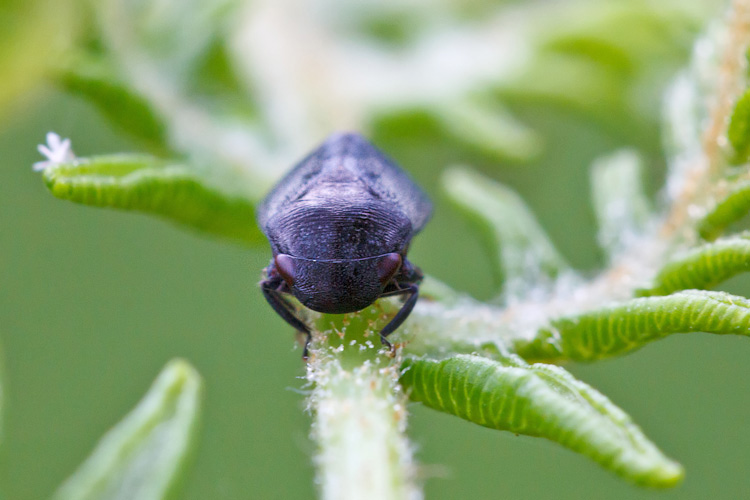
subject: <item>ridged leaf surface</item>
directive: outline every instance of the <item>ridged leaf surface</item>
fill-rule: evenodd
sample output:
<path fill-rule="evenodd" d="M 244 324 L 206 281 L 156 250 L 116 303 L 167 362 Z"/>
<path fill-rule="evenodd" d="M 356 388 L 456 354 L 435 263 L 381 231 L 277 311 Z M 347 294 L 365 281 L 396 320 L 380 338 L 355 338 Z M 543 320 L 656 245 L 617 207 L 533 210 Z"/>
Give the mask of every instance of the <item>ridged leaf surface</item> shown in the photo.
<path fill-rule="evenodd" d="M 515 345 L 516 352 L 527 360 L 567 360 L 590 361 L 619 355 L 641 347 L 648 343 L 675 333 L 704 332 L 718 334 L 748 335 L 750 331 L 750 300 L 722 292 L 689 290 L 662 297 L 639 298 L 581 314 L 552 320 L 549 326 L 540 330 L 537 336 L 531 341 L 523 340 L 517 341 Z"/>
<path fill-rule="evenodd" d="M 667 263 L 655 278 L 652 287 L 637 291 L 639 296 L 667 295 L 677 291 L 691 289 L 705 289 L 710 288 L 740 273 L 750 271 L 750 235 L 742 235 L 716 241 L 693 249 Z"/>
<path fill-rule="evenodd" d="M 698 230 L 701 237 L 707 240 L 714 240 L 723 234 L 728 226 L 745 216 L 750 210 L 750 182 L 745 181 L 736 183 L 731 189 L 728 194 L 716 202 L 714 206 L 700 222 L 698 226 Z"/>
<path fill-rule="evenodd" d="M 506 293 L 516 295 L 533 286 L 541 279 L 554 277 L 568 267 L 564 260 L 551 243 L 531 212 L 521 198 L 510 189 L 478 173 L 466 168 L 453 168 L 444 174 L 443 183 L 450 200 L 468 220 L 481 230 L 486 244 L 490 250 L 496 277 L 498 282 L 503 279 Z"/>
<path fill-rule="evenodd" d="M 51 192 L 57 197 L 88 205 L 144 212 L 158 215 L 198 230 L 248 245 L 258 244 L 264 240 L 255 222 L 255 210 L 253 202 L 245 196 L 222 189 L 219 183 L 212 182 L 198 170 L 187 165 L 158 159 L 147 155 L 113 155 L 78 159 L 67 163 L 52 163 L 43 170 L 44 179 Z"/>
<path fill-rule="evenodd" d="M 172 498 L 194 443 L 200 408 L 202 381 L 197 372 L 186 361 L 176 360 L 169 363 L 156 380 L 150 390 L 133 411 L 104 436 L 90 456 L 54 495 L 53 500 L 160 500 Z"/>
<path fill-rule="evenodd" d="M 590 458 L 622 477 L 644 486 L 659 487 L 671 487 L 682 478 L 683 471 L 680 465 L 665 457 L 624 412 L 591 387 L 577 380 L 560 367 L 540 364 L 529 365 L 514 355 L 498 361 L 470 355 L 460 355 L 440 361 L 427 359 L 410 359 L 405 362 L 401 381 L 410 393 L 410 398 L 438 410 L 452 414 L 486 427 L 532 436 L 544 437 Z"/>

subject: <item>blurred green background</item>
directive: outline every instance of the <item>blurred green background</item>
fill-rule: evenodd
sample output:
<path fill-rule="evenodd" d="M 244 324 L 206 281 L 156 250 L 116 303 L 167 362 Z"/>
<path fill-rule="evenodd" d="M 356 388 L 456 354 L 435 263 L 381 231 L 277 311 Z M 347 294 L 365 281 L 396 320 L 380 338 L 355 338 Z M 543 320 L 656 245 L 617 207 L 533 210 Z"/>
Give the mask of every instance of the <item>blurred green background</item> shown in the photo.
<path fill-rule="evenodd" d="M 83 156 L 118 151 L 139 151 L 141 147 L 108 123 L 89 102 L 62 92 L 48 81 L 31 76 L 5 99 L 0 122 L 0 331 L 2 340 L 5 405 L 3 420 L 0 476 L 3 499 L 44 499 L 79 465 L 102 435 L 134 406 L 161 368 L 173 356 L 187 358 L 205 378 L 206 393 L 200 445 L 182 492 L 185 499 L 308 498 L 315 496 L 307 416 L 304 412 L 303 365 L 291 331 L 264 302 L 256 285 L 270 255 L 269 248 L 247 250 L 195 235 L 153 218 L 79 206 L 52 198 L 30 164 L 41 159 L 35 149 L 50 129 L 72 139 L 76 153 Z M 600 390 L 631 415 L 653 441 L 687 468 L 686 483 L 671 492 L 639 491 L 580 456 L 546 441 L 493 431 L 411 404 L 410 432 L 416 447 L 427 499 L 479 498 L 548 499 L 609 498 L 737 499 L 750 496 L 750 428 L 745 420 L 750 412 L 750 345 L 746 339 L 695 334 L 668 338 L 624 358 L 588 365 L 567 366 L 575 375 Z M 625 121 L 617 133 L 577 108 L 507 93 L 506 106 L 547 140 L 540 156 L 522 164 L 504 161 L 466 146 L 419 113 L 402 113 L 375 121 L 371 129 L 374 141 L 414 175 L 436 201 L 436 217 L 414 243 L 411 258 L 426 272 L 481 299 L 492 297 L 489 263 L 472 231 L 444 204 L 437 179 L 440 171 L 453 162 L 471 163 L 522 193 L 563 253 L 575 266 L 590 271 L 601 265 L 588 193 L 588 167 L 595 157 L 626 145 L 646 152 L 652 193 L 663 175 L 655 117 Z M 672 69 L 687 59 L 691 36 L 682 37 L 667 65 Z M 750 296 L 750 279 L 744 276 L 723 287 L 733 293 Z M 48 40 L 28 49 L 25 58 L 50 51 Z M 20 19 L 35 19 L 35 15 L 2 18 L 4 26 L 20 26 Z M 22 50 L 5 36 L 4 53 Z M 5 14 L 22 10 L 8 3 Z M 21 71 L 11 64 L 5 72 Z"/>

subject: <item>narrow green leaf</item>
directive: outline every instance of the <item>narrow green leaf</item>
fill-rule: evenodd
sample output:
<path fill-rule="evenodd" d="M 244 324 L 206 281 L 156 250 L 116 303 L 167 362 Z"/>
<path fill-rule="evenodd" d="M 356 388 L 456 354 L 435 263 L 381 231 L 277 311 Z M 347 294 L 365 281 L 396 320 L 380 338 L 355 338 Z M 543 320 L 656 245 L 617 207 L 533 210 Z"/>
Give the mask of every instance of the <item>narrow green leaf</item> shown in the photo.
<path fill-rule="evenodd" d="M 450 200 L 467 219 L 479 228 L 486 244 L 490 250 L 496 278 L 498 282 L 504 277 L 506 294 L 513 295 L 519 294 L 542 281 L 554 277 L 567 268 L 566 263 L 548 239 L 545 233 L 523 201 L 516 193 L 470 169 L 461 167 L 454 167 L 445 172 L 442 181 Z"/>
<path fill-rule="evenodd" d="M 592 5 L 585 3 L 573 3 L 563 10 L 560 16 L 545 18 L 547 30 L 541 34 L 548 39 L 544 46 L 546 50 L 557 53 L 573 55 L 591 60 L 620 75 L 622 79 L 635 77 L 651 65 L 661 66 L 683 64 L 682 44 L 692 41 L 695 29 L 702 26 L 701 16 L 705 16 L 698 6 L 691 4 L 690 8 L 678 2 L 661 2 L 657 3 L 638 1 L 621 3 L 599 3 Z"/>
<path fill-rule="evenodd" d="M 551 321 L 549 327 L 541 329 L 533 340 L 517 340 L 514 346 L 517 353 L 526 359 L 549 361 L 567 359 L 582 361 L 590 361 L 614 356 L 639 348 L 652 341 L 677 333 L 704 332 L 709 333 L 747 335 L 750 331 L 750 300 L 722 292 L 688 290 L 671 295 L 660 297 L 637 298 L 627 302 L 580 314 Z"/>
<path fill-rule="evenodd" d="M 610 134 L 624 138 L 626 142 L 641 143 L 656 131 L 654 126 L 659 116 L 660 85 L 643 86 L 644 81 L 661 81 L 684 63 L 684 47 L 693 40 L 694 28 L 701 25 L 706 13 L 692 3 L 684 2 L 667 5 L 663 2 L 615 2 L 567 3 L 559 11 L 550 10 L 537 30 L 541 46 L 528 68 L 515 73 L 519 76 L 507 84 L 501 83 L 501 91 L 516 107 L 521 104 L 556 106 L 603 124 Z"/>
<path fill-rule="evenodd" d="M 719 200 L 704 218 L 700 222 L 698 226 L 698 230 L 701 237 L 710 241 L 714 240 L 721 235 L 728 226 L 745 216 L 750 210 L 750 181 L 738 182 L 723 199 Z"/>
<path fill-rule="evenodd" d="M 664 97 L 664 114 L 663 118 L 664 130 L 664 147 L 667 158 L 676 158 L 681 157 L 689 152 L 699 148 L 704 124 L 706 118 L 702 90 L 700 90 L 700 79 L 688 68 L 680 72 L 667 87 Z M 671 161 L 666 181 L 668 194 L 673 197 L 684 188 L 684 183 L 689 181 L 685 170 L 693 163 L 680 161 Z M 673 186 L 669 187 L 671 182 Z"/>
<path fill-rule="evenodd" d="M 569 34 L 555 37 L 545 44 L 544 49 L 556 53 L 575 56 L 591 60 L 618 74 L 623 78 L 631 78 L 637 69 L 632 46 L 625 47 L 618 43 L 621 40 L 611 39 L 605 36 L 612 33 L 598 33 L 594 36 L 583 34 L 578 29 Z M 621 30 L 623 35 L 628 32 Z"/>
<path fill-rule="evenodd" d="M 593 203 L 599 226 L 598 238 L 601 245 L 611 256 L 618 253 L 644 226 L 650 215 L 650 208 L 641 183 L 641 161 L 636 151 L 623 150 L 595 161 L 591 172 Z"/>
<path fill-rule="evenodd" d="M 62 87 L 69 92 L 87 99 L 113 124 L 139 141 L 153 153 L 163 155 L 169 153 L 166 125 L 150 103 L 132 88 L 121 81 L 104 62 L 90 56 L 79 58 L 69 65 L 69 69 L 58 74 L 57 80 Z"/>
<path fill-rule="evenodd" d="M 431 110 L 446 130 L 452 134 L 458 139 L 484 153 L 503 160 L 522 161 L 528 161 L 540 153 L 541 146 L 539 137 L 530 129 L 515 119 L 511 114 L 498 103 L 491 100 L 464 99 L 458 102 L 440 103 Z"/>
<path fill-rule="evenodd" d="M 750 156 L 750 88 L 737 100 L 732 114 L 727 132 L 728 139 L 734 150 L 735 155 L 732 161 L 737 164 L 746 162 Z"/>
<path fill-rule="evenodd" d="M 199 374 L 184 360 L 173 360 L 163 370 L 147 394 L 133 411 L 103 437 L 92 454 L 81 466 L 59 489 L 54 496 L 53 500 L 159 500 L 173 497 L 190 452 L 194 445 L 201 398 L 202 384 Z"/>
<path fill-rule="evenodd" d="M 187 93 L 193 102 L 199 102 L 202 108 L 209 109 L 211 113 L 220 117 L 230 117 L 247 121 L 258 120 L 261 116 L 261 111 L 253 95 L 248 92 L 247 83 L 243 82 L 237 65 L 233 59 L 230 43 L 223 37 L 227 35 L 223 30 L 219 30 L 212 41 L 201 56 L 190 69 L 190 74 L 185 81 Z"/>
<path fill-rule="evenodd" d="M 155 214 L 198 230 L 248 245 L 258 244 L 264 240 L 255 222 L 254 202 L 239 192 L 235 193 L 220 187 L 197 169 L 186 165 L 158 159 L 144 155 L 112 155 L 75 159 L 62 163 L 47 162 L 43 169 L 44 180 L 52 193 L 60 198 L 88 205 L 138 211 Z"/>
<path fill-rule="evenodd" d="M 511 81 L 501 83 L 498 93 L 507 102 L 528 106 L 557 107 L 572 114 L 582 116 L 590 120 L 596 120 L 604 124 L 613 132 L 614 124 L 613 117 L 617 117 L 621 125 L 626 131 L 632 126 L 634 118 L 632 109 L 627 109 L 627 103 L 623 97 L 629 82 L 599 63 L 572 55 L 556 53 L 542 52 L 534 60 L 534 65 L 527 68 Z M 552 73 L 556 78 L 549 78 Z"/>
<path fill-rule="evenodd" d="M 452 414 L 486 427 L 527 435 L 547 438 L 590 458 L 623 478 L 643 486 L 656 487 L 672 487 L 682 479 L 683 471 L 681 466 L 667 458 L 643 434 L 628 415 L 591 387 L 576 379 L 560 367 L 539 364 L 529 365 L 516 356 L 511 356 L 500 362 L 473 355 L 459 355 L 442 361 L 427 359 L 406 359 L 401 381 L 413 400 L 421 402 L 432 408 Z"/>
<path fill-rule="evenodd" d="M 736 275 L 750 270 L 750 235 L 745 234 L 738 236 L 719 240 L 690 250 L 666 264 L 654 279 L 652 287 L 638 291 L 637 295 L 644 296 L 667 295 L 677 291 L 691 289 L 706 289 L 711 288 Z"/>

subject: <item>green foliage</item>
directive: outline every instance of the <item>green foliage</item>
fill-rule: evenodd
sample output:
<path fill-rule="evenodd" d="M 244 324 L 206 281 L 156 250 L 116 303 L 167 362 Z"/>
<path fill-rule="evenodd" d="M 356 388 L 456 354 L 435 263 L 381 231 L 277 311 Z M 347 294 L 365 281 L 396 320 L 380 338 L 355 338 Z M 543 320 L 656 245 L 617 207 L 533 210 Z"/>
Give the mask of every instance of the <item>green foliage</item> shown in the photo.
<path fill-rule="evenodd" d="M 84 58 L 76 59 L 75 63 L 70 64 L 70 68 L 61 72 L 58 77 L 58 81 L 62 88 L 71 93 L 87 99 L 108 119 L 122 131 L 131 135 L 144 145 L 151 153 L 167 156 L 170 151 L 165 124 L 145 98 L 119 79 L 112 68 L 108 68 L 102 56 Z"/>
<path fill-rule="evenodd" d="M 736 275 L 750 270 L 750 235 L 743 233 L 694 248 L 668 262 L 657 275 L 651 287 L 636 291 L 639 296 L 666 295 L 682 290 L 693 289 L 706 289 L 711 288 Z"/>
<path fill-rule="evenodd" d="M 652 216 L 649 202 L 643 190 L 641 179 L 642 164 L 636 152 L 625 150 L 598 160 L 591 169 L 593 205 L 599 228 L 598 240 L 601 246 L 608 251 L 610 257 L 615 256 L 627 246 L 627 239 L 642 231 Z"/>
<path fill-rule="evenodd" d="M 750 182 L 746 181 L 740 181 L 732 185 L 728 193 L 718 200 L 699 223 L 698 230 L 701 237 L 707 240 L 714 240 L 724 233 L 728 226 L 744 217 L 750 210 Z"/>
<path fill-rule="evenodd" d="M 562 109 L 574 116 L 581 116 L 602 126 L 613 136 L 626 143 L 649 144 L 655 135 L 661 95 L 653 93 L 653 82 L 671 74 L 677 67 L 668 70 L 669 61 L 675 61 L 681 45 L 692 38 L 691 26 L 700 16 L 694 17 L 702 6 L 697 2 L 689 6 L 682 2 L 648 2 L 639 0 L 631 2 L 568 3 L 563 9 L 549 11 L 539 29 L 538 52 L 531 63 L 513 77 L 499 86 L 498 92 L 509 102 Z"/>
<path fill-rule="evenodd" d="M 529 365 L 517 356 L 504 356 L 500 362 L 476 356 L 460 355 L 445 360 L 409 359 L 404 362 L 401 381 L 409 392 L 411 398 L 437 410 L 452 414 L 486 427 L 532 436 L 544 437 L 585 455 L 624 478 L 644 486 L 657 487 L 671 487 L 678 483 L 684 474 L 681 466 L 665 457 L 643 434 L 627 415 L 602 395 L 558 366 L 539 364 Z"/>
<path fill-rule="evenodd" d="M 443 185 L 450 200 L 461 213 L 482 232 L 487 247 L 491 253 L 494 272 L 498 286 L 504 278 L 507 294 L 518 294 L 525 288 L 544 279 L 552 279 L 568 267 L 566 263 L 548 239 L 531 212 L 515 192 L 475 172 L 465 168 L 454 168 L 444 172 Z"/>
<path fill-rule="evenodd" d="M 575 117 L 604 128 L 603 135 L 619 148 L 632 143 L 650 153 L 656 148 L 657 96 L 665 68 L 680 62 L 681 47 L 698 15 L 679 2 L 588 2 L 556 4 L 548 22 L 525 26 L 517 61 L 481 58 L 490 29 L 477 14 L 463 64 L 444 81 L 421 81 L 419 71 L 393 53 L 393 44 L 440 54 L 439 28 L 424 18 L 412 38 L 391 35 L 388 42 L 351 55 L 337 53 L 326 39 L 295 38 L 302 29 L 263 31 L 264 22 L 248 23 L 243 54 L 232 53 L 231 35 L 223 32 L 229 3 L 205 9 L 172 1 L 157 6 L 116 0 L 100 15 L 101 62 L 65 68 L 57 78 L 64 88 L 94 102 L 109 119 L 169 160 L 135 154 L 63 159 L 57 150 L 43 166 L 45 182 L 55 196 L 84 204 L 151 213 L 207 233 L 252 246 L 263 240 L 254 222 L 254 204 L 300 146 L 311 144 L 316 133 L 345 124 L 364 129 L 384 116 L 427 109 L 441 131 L 484 161 L 502 158 L 518 164 L 542 157 L 548 142 L 567 138 L 565 126 L 543 133 L 523 122 L 540 108 L 555 108 L 565 120 Z M 623 354 L 671 334 L 694 332 L 747 335 L 750 330 L 750 299 L 688 288 L 709 288 L 748 268 L 750 238 L 739 235 L 696 247 L 699 236 L 712 241 L 750 210 L 750 183 L 739 180 L 711 207 L 705 194 L 728 180 L 726 159 L 711 154 L 721 146 L 718 136 L 713 149 L 689 140 L 670 153 L 666 201 L 657 212 L 642 191 L 640 152 L 624 150 L 596 161 L 592 174 L 594 209 L 609 262 L 599 276 L 580 277 L 566 263 L 516 192 L 466 167 L 446 170 L 441 182 L 450 202 L 479 230 L 489 254 L 497 288 L 504 292 L 495 304 L 481 304 L 428 277 L 423 300 L 398 335 L 405 360 L 401 382 L 413 400 L 487 427 L 551 439 L 639 485 L 671 487 L 682 477 L 682 467 L 666 458 L 616 405 L 560 368 L 526 361 L 592 361 Z M 316 328 L 307 379 L 316 386 L 311 400 L 319 432 L 327 418 L 326 405 L 351 394 L 389 401 L 387 439 L 400 434 L 400 390 L 393 377 L 395 363 L 373 344 L 373 326 L 390 318 L 398 306 L 386 299 L 352 319 L 310 315 Z M 139 410 L 116 429 L 60 493 L 60 498 L 85 498 L 129 484 L 141 459 L 162 460 L 149 454 L 155 416 L 139 417 Z M 709 109 L 721 87 L 712 80 L 720 73 L 717 60 L 699 62 L 683 76 L 696 95 L 671 97 L 695 124 L 669 118 L 671 126 L 700 130 L 706 117 L 695 109 Z M 737 101 L 727 134 L 740 163 L 748 159 L 750 102 L 745 95 Z M 329 427 L 335 445 L 345 450 L 348 437 L 335 429 L 358 429 L 361 414 Z M 346 38 L 352 34 L 303 15 L 310 32 Z M 296 62 L 310 57 L 309 45 L 329 55 L 314 72 Z M 390 96 L 391 79 L 413 83 L 404 96 Z M 290 50 L 270 57 L 257 52 L 260 45 Z M 179 418 L 181 433 L 193 428 L 193 413 Z M 347 92 L 336 93 L 329 82 L 348 82 Z M 164 479 L 169 482 L 177 459 L 171 461 Z M 181 408 L 181 396 L 163 405 Z M 730 50 L 709 39 L 713 51 Z M 408 455 L 400 446 L 385 455 Z M 269 5 L 267 15 L 284 16 Z M 145 489 L 155 483 L 137 478 Z M 409 489 L 406 472 L 398 478 Z"/>
<path fill-rule="evenodd" d="M 160 500 L 174 497 L 180 478 L 195 442 L 201 401 L 202 383 L 200 376 L 186 361 L 174 360 L 167 365 L 158 377 L 149 391 L 132 412 L 104 436 L 90 456 L 53 496 L 53 500 L 110 500 L 119 499 Z"/>
<path fill-rule="evenodd" d="M 440 124 L 451 134 L 466 144 L 491 157 L 517 162 L 528 161 L 539 155 L 542 146 L 540 137 L 532 130 L 519 121 L 506 109 L 490 98 L 479 99 L 475 98 L 453 103 L 441 103 L 432 110 Z"/>
<path fill-rule="evenodd" d="M 746 162 L 750 156 L 750 90 L 744 93 L 736 102 L 727 131 L 727 137 L 729 141 L 734 149 L 735 156 L 732 161 L 739 164 Z"/>
<path fill-rule="evenodd" d="M 220 188 L 220 183 L 213 182 L 196 168 L 177 162 L 164 160 L 144 155 L 113 155 L 75 159 L 67 163 L 54 163 L 44 168 L 44 180 L 52 194 L 60 198 L 88 205 L 138 211 L 155 214 L 206 233 L 247 245 L 255 245 L 263 241 L 261 233 L 254 223 L 254 205 L 250 200 L 227 189 Z"/>
<path fill-rule="evenodd" d="M 552 361 L 566 359 L 581 361 L 593 361 L 629 352 L 657 339 L 676 333 L 699 332 L 746 335 L 750 334 L 750 300 L 721 292 L 697 291 L 689 290 L 662 297 L 640 298 L 573 316 L 552 320 L 549 327 L 541 329 L 536 337 L 530 342 L 518 341 L 515 346 L 519 354 L 527 359 Z"/>

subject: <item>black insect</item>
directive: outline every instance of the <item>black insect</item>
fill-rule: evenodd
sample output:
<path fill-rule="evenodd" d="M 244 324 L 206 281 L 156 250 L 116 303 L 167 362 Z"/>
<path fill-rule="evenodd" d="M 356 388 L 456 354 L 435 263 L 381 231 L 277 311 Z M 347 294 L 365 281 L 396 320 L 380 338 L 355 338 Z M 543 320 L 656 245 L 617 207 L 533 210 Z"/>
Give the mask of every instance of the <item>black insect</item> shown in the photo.
<path fill-rule="evenodd" d="M 258 222 L 271 243 L 273 257 L 260 284 L 266 300 L 286 322 L 307 335 L 303 357 L 307 358 L 311 330 L 298 316 L 284 295 L 292 294 L 305 306 L 317 312 L 340 314 L 357 311 L 367 307 L 380 297 L 402 295 L 406 298 L 400 310 L 380 333 L 382 344 L 392 348 L 386 337 L 400 326 L 413 309 L 418 297 L 418 285 L 423 276 L 420 270 L 409 262 L 406 256 L 411 239 L 429 220 L 432 210 L 431 202 L 417 185 L 388 158 L 358 133 L 333 134 L 279 182 L 258 208 Z"/>

